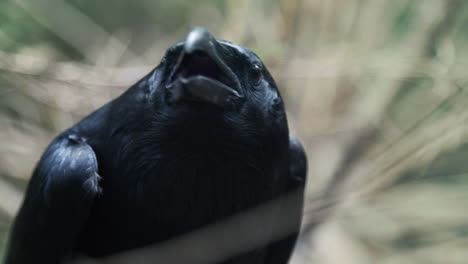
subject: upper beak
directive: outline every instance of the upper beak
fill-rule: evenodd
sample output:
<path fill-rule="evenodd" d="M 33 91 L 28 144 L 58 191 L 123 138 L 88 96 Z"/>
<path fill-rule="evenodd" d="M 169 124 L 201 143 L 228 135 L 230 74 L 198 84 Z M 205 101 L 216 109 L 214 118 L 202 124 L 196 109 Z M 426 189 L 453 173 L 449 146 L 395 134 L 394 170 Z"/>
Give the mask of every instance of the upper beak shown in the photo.
<path fill-rule="evenodd" d="M 167 87 L 170 92 L 172 100 L 177 101 L 181 99 L 187 99 L 208 102 L 223 107 L 233 101 L 243 97 L 239 94 L 240 88 L 240 83 L 237 77 L 234 73 L 219 56 L 217 50 L 220 44 L 207 30 L 201 27 L 197 27 L 188 34 L 181 53 L 169 79 L 169 83 Z"/>
<path fill-rule="evenodd" d="M 211 33 L 204 28 L 198 27 L 192 30 L 188 35 L 185 42 L 184 47 L 184 51 L 186 54 L 190 54 L 196 51 L 201 51 L 206 53 L 212 56 L 216 56 L 216 52 L 214 46 L 217 41 L 211 34 Z"/>

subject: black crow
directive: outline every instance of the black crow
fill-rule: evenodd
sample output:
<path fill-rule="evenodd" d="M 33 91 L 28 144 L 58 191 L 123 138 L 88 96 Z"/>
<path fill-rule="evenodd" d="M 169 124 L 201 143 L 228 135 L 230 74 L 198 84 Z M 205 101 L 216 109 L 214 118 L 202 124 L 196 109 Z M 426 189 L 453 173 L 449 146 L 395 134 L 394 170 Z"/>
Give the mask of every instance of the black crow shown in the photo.
<path fill-rule="evenodd" d="M 48 264 L 63 263 L 79 255 L 97 258 L 165 241 L 217 222 L 284 195 L 291 191 L 298 191 L 301 196 L 294 214 L 295 230 L 291 235 L 226 260 L 222 263 L 283 264 L 287 263 L 299 231 L 307 163 L 305 154 L 299 142 L 290 136 L 283 102 L 273 79 L 257 55 L 245 47 L 227 41 L 215 39 L 205 28 L 194 28 L 184 41 L 169 48 L 158 66 L 124 93 L 61 134 L 49 145 L 38 164 L 27 189 L 24 201 L 14 223 L 6 259 L 7 264 L 43 263 Z M 273 219 L 258 228 L 273 228 Z M 278 214 L 286 213 L 282 208 L 278 208 Z"/>

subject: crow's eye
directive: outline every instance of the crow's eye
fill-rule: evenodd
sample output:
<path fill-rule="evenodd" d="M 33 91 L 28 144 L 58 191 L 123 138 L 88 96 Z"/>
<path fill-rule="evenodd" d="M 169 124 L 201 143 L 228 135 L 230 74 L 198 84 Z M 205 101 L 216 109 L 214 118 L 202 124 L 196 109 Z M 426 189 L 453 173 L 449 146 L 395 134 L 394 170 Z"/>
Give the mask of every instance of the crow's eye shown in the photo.
<path fill-rule="evenodd" d="M 262 66 L 258 64 L 254 64 L 252 68 L 252 80 L 255 84 L 259 84 L 263 77 Z"/>

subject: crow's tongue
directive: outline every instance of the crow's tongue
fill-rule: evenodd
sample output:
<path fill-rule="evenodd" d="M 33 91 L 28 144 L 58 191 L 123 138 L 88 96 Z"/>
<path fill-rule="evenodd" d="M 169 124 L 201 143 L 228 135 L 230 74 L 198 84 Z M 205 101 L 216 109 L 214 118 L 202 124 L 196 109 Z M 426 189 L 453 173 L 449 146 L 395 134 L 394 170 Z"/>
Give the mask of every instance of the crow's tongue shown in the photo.
<path fill-rule="evenodd" d="M 196 52 L 191 54 L 186 54 L 180 66 L 183 72 L 183 75 L 191 76 L 192 75 L 204 75 L 215 79 L 217 73 L 220 73 L 220 69 L 217 65 L 209 56 L 202 52 Z"/>
<path fill-rule="evenodd" d="M 214 60 L 203 52 L 198 51 L 192 54 L 186 54 L 180 64 L 178 69 L 175 74 L 175 78 L 181 77 L 186 78 L 199 76 L 203 76 L 216 81 L 220 82 L 229 87 L 234 87 L 235 83 L 217 64 Z"/>

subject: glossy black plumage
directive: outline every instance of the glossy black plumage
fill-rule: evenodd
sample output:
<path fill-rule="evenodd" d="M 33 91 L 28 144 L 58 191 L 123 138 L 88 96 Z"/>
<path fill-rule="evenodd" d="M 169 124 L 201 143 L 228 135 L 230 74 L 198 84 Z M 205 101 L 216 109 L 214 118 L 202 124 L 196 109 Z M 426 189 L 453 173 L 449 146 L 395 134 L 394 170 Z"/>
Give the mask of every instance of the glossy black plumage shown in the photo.
<path fill-rule="evenodd" d="M 25 200 L 15 222 L 10 241 L 6 264 L 61 263 L 78 255 L 100 257 L 164 241 L 216 222 L 278 197 L 290 191 L 303 191 L 307 164 L 305 154 L 299 142 L 289 136 L 284 106 L 274 81 L 258 57 L 248 49 L 232 43 L 214 39 L 205 29 L 197 28 L 188 37 L 187 41 L 176 44 L 168 50 L 159 66 L 124 93 L 57 137 L 45 152 L 34 173 L 28 188 Z M 299 230 L 303 197 L 298 201 L 296 214 L 291 215 L 297 223 L 295 232 L 283 240 L 229 260 L 224 263 L 281 264 L 287 263 Z M 275 228 L 273 222 L 258 228 Z"/>

